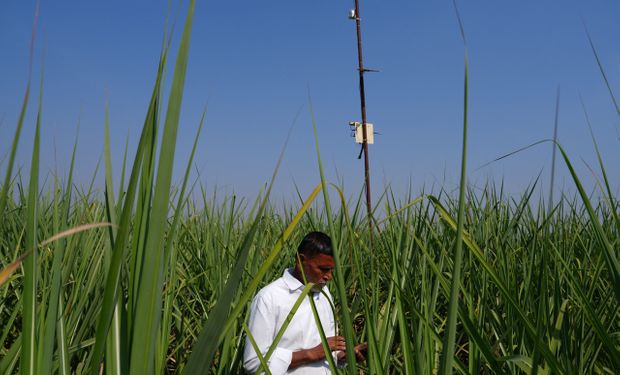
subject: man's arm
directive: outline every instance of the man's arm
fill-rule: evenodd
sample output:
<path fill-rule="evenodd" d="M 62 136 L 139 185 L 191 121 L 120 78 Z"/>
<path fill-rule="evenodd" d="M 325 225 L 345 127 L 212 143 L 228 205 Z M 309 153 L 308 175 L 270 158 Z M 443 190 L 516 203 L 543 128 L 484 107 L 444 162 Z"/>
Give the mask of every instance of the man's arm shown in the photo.
<path fill-rule="evenodd" d="M 257 295 L 251 304 L 250 317 L 248 323 L 249 332 L 254 340 L 261 354 L 264 355 L 272 344 L 275 334 L 275 322 L 273 317 L 273 313 L 270 308 L 270 304 L 263 299 L 261 295 Z M 276 348 L 267 362 L 270 371 L 273 375 L 284 374 L 287 370 L 292 359 L 292 351 L 284 348 Z M 250 373 L 255 373 L 259 368 L 261 363 L 248 337 L 246 339 L 244 354 L 244 368 Z"/>
<path fill-rule="evenodd" d="M 292 353 L 292 358 L 290 363 L 289 368 L 294 368 L 304 364 L 318 361 L 323 360 L 326 356 L 323 346 L 320 344 L 313 348 L 297 351 Z M 345 341 L 344 337 L 340 336 L 327 337 L 327 342 L 330 349 L 330 353 L 336 351 L 345 351 Z"/>

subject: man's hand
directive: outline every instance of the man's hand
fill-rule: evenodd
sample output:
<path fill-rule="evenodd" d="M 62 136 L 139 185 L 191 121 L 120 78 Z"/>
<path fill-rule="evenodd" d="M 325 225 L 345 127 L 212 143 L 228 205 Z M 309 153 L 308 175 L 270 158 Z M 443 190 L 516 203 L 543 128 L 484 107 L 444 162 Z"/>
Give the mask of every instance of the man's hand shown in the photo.
<path fill-rule="evenodd" d="M 354 347 L 354 351 L 356 358 L 357 362 L 363 362 L 366 358 L 366 353 L 368 345 L 366 342 L 357 345 Z M 337 353 L 338 361 L 344 361 L 346 358 L 346 352 L 344 351 L 340 351 L 338 352 Z"/>
<path fill-rule="evenodd" d="M 355 346 L 354 351 L 358 362 L 363 362 L 366 358 L 366 354 L 368 346 L 367 342 L 365 342 Z"/>
<path fill-rule="evenodd" d="M 343 336 L 333 336 L 327 338 L 327 343 L 329 348 L 331 352 L 338 351 L 342 351 L 346 350 L 346 345 L 345 340 Z M 324 351 L 322 342 L 315 347 L 311 349 L 315 361 L 323 359 L 326 355 Z"/>
<path fill-rule="evenodd" d="M 321 343 L 314 347 L 314 348 L 302 350 L 293 353 L 291 363 L 288 368 L 291 369 L 306 363 L 316 362 L 325 358 L 326 354 L 323 348 L 322 343 Z M 338 352 L 346 350 L 345 339 L 341 336 L 333 336 L 327 338 L 327 342 L 330 350 L 330 352 Z"/>

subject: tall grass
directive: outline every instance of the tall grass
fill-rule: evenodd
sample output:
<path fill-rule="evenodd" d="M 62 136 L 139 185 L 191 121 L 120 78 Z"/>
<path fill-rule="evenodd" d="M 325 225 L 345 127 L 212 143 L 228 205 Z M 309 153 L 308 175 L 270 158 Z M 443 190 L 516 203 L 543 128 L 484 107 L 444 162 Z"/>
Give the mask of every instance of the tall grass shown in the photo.
<path fill-rule="evenodd" d="M 258 288 L 277 277 L 295 261 L 295 246 L 308 231 L 323 230 L 332 236 L 336 255 L 335 289 L 335 314 L 348 345 L 348 367 L 334 372 L 381 374 L 478 373 L 513 373 L 612 374 L 620 372 L 620 228 L 618 199 L 612 194 L 600 153 L 594 141 L 603 180 L 600 191 L 604 199 L 593 201 L 585 191 L 564 149 L 556 144 L 577 188 L 576 196 L 563 195 L 556 204 L 533 200 L 537 182 L 517 198 L 506 195 L 502 185 L 487 184 L 481 191 L 469 189 L 465 179 L 465 146 L 460 194 L 454 197 L 442 190 L 397 196 L 387 188 L 375 208 L 372 250 L 360 193 L 357 200 L 347 201 L 343 189 L 330 184 L 323 175 L 318 133 L 316 137 L 316 151 L 321 180 L 308 196 L 281 209 L 270 205 L 269 193 L 279 167 L 255 203 L 232 196 L 210 196 L 201 181 L 197 188 L 189 187 L 189 172 L 198 142 L 194 144 L 181 186 L 172 186 L 171 177 L 194 5 L 191 1 L 179 49 L 167 106 L 162 101 L 170 41 L 165 38 L 150 102 L 133 161 L 124 160 L 129 177 L 115 186 L 106 113 L 104 150 L 105 184 L 102 190 L 75 188 L 72 177 L 77 141 L 70 164 L 68 178 L 39 188 L 39 128 L 43 112 L 39 103 L 32 159 L 27 185 L 19 172 L 12 176 L 13 155 L 9 159 L 8 172 L 0 191 L 0 282 L 0 373 L 121 374 L 138 373 L 241 374 L 248 304 Z M 352 344 L 365 341 L 369 344 L 367 362 L 354 363 Z M 15 154 L 28 101 L 27 91 L 10 154 Z M 335 190 L 340 204 L 333 210 L 327 189 Z M 206 116 L 197 123 L 197 142 Z M 464 112 L 464 147 L 468 115 Z M 467 69 L 464 100 L 467 109 Z"/>
<path fill-rule="evenodd" d="M 539 372 L 571 373 L 618 372 L 619 303 L 615 295 L 614 277 L 590 213 L 579 197 L 562 198 L 552 213 L 545 211 L 543 202 L 532 202 L 529 194 L 515 201 L 491 184 L 481 193 L 468 192 L 464 213 L 464 259 L 455 340 L 454 369 L 458 372 L 530 372 L 535 361 Z M 386 198 L 383 202 L 386 215 L 378 227 L 377 242 L 372 254 L 364 244 L 366 226 L 362 215 L 350 215 L 359 201 L 331 213 L 343 267 L 342 279 L 352 320 L 354 341 L 369 341 L 369 362 L 360 365 L 369 373 L 426 373 L 437 371 L 446 327 L 458 199 L 440 193 L 434 199 L 404 199 L 402 205 Z M 244 320 L 251 291 L 276 277 L 294 261 L 292 249 L 307 230 L 328 230 L 327 215 L 318 202 L 283 212 L 266 205 L 259 221 L 248 221 L 249 202 L 205 197 L 201 202 L 186 200 L 172 244 L 177 257 L 165 274 L 176 273 L 175 282 L 167 276 L 162 291 L 166 325 L 160 328 L 161 349 L 153 350 L 153 365 L 161 363 L 158 373 L 185 371 L 191 354 L 205 352 L 194 349 L 202 327 L 211 319 L 214 307 L 222 299 L 252 224 L 257 226 L 236 292 L 232 296 L 223 332 L 213 349 L 215 354 L 203 372 L 234 373 L 241 372 Z M 95 353 L 96 328 L 101 316 L 109 235 L 105 227 L 67 237 L 61 273 L 62 285 L 58 319 L 65 329 L 56 331 L 52 369 L 60 373 L 66 349 L 66 366 L 72 372 L 85 373 Z M 3 322 L 1 370 L 6 373 L 16 372 L 23 334 L 24 277 L 18 272 L 2 287 L 1 317 Z M 9 213 L 2 228 L 3 268 L 24 246 L 23 216 L 28 200 L 9 201 Z M 67 226 L 106 221 L 105 203 L 93 196 L 75 190 Z M 48 244 L 38 253 L 40 276 L 35 308 L 48 310 L 52 305 L 46 297 L 53 285 L 54 258 L 61 244 Z M 37 230 L 43 238 L 54 231 L 54 207 L 66 204 L 66 194 L 44 194 L 40 196 Z M 618 251 L 618 228 L 609 205 L 603 202 L 592 207 L 603 233 Z M 370 257 L 377 257 L 377 288 L 370 288 Z M 120 278 L 121 300 L 127 305 L 129 274 Z M 336 294 L 337 317 L 341 317 L 345 308 Z M 37 340 L 45 340 L 45 330 L 38 330 Z M 297 220 L 296 229 L 286 231 Z M 121 362 L 120 371 L 128 371 Z M 20 190 L 19 183 L 10 189 Z M 303 215 L 293 218 L 297 210 Z M 128 344 L 121 339 L 120 348 Z M 477 354 L 469 353 L 474 346 Z"/>

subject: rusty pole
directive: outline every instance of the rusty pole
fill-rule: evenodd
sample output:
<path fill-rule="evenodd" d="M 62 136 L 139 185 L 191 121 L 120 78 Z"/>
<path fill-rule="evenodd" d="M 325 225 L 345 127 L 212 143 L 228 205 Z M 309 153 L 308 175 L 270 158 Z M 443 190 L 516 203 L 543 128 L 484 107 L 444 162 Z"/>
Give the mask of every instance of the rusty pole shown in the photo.
<path fill-rule="evenodd" d="M 373 229 L 372 218 L 372 211 L 370 185 L 369 162 L 367 135 L 366 103 L 364 87 L 364 74 L 367 70 L 363 67 L 361 32 L 361 21 L 359 7 L 359 0 L 355 0 L 355 16 L 357 36 L 358 63 L 359 79 L 360 102 L 361 106 L 362 126 L 362 133 L 363 137 L 362 150 L 364 157 L 365 179 L 366 204 L 367 208 L 367 218 L 369 226 L 370 246 L 372 248 Z"/>

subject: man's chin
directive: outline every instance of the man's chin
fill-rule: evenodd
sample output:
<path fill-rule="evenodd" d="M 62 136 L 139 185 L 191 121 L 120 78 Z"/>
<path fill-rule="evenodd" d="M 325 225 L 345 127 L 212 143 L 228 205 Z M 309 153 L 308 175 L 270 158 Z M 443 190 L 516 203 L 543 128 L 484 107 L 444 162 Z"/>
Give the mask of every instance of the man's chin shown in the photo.
<path fill-rule="evenodd" d="M 326 285 L 325 283 L 316 283 L 318 284 L 314 284 L 311 290 L 316 293 L 320 292 Z"/>

